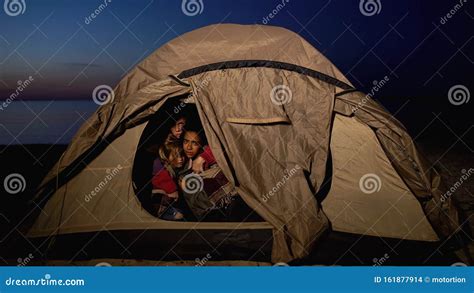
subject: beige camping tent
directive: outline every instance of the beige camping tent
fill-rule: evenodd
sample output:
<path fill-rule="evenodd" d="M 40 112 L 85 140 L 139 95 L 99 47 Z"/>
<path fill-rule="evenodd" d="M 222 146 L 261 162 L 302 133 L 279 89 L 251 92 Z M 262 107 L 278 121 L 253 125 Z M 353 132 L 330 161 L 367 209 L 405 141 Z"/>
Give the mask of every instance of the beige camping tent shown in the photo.
<path fill-rule="evenodd" d="M 331 62 L 298 35 L 283 28 L 257 25 L 218 24 L 201 28 L 178 37 L 160 48 L 135 67 L 117 86 L 113 102 L 101 106 L 80 129 L 59 161 L 44 180 L 35 200 L 42 209 L 29 233 L 29 237 L 47 237 L 74 233 L 106 230 L 155 229 L 166 233 L 166 229 L 272 229 L 272 261 L 288 261 L 306 256 L 325 230 L 330 227 L 337 231 L 415 240 L 434 241 L 452 234 L 458 227 L 457 213 L 449 198 L 441 200 L 440 176 L 419 154 L 404 127 L 376 102 L 357 91 Z M 191 223 L 162 221 L 146 212 L 134 193 L 132 170 L 135 155 L 141 135 L 148 121 L 168 100 L 180 98 L 192 94 L 210 146 L 218 163 L 243 200 L 263 218 L 266 222 L 224 223 Z M 330 161 L 332 166 L 330 183 L 324 183 Z M 314 196 L 328 185 L 330 189 L 324 197 Z"/>

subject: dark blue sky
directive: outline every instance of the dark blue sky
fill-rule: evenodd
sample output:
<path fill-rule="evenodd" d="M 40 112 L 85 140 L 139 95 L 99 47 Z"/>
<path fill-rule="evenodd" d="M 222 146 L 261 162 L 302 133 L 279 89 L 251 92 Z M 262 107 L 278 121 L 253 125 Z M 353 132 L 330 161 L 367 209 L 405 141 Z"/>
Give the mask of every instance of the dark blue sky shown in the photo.
<path fill-rule="evenodd" d="M 9 16 L 0 9 L 0 99 L 5 99 L 15 90 L 18 80 L 26 80 L 31 74 L 36 80 L 18 97 L 22 99 L 89 99 L 94 87 L 101 84 L 115 86 L 124 74 L 137 63 L 163 44 L 181 34 L 206 25 L 222 22 L 247 24 L 260 23 L 282 0 L 237 0 L 233 1 L 203 0 L 203 12 L 195 16 L 186 16 L 181 9 L 182 1 L 140 0 L 112 0 L 102 12 L 87 25 L 86 18 L 105 0 L 25 0 L 25 12 L 17 16 Z M 440 18 L 448 13 L 460 1 L 421 1 L 379 0 L 381 12 L 372 16 L 364 16 L 359 9 L 359 0 L 307 1 L 288 0 L 284 8 L 267 24 L 285 27 L 300 34 L 322 52 L 360 89 L 369 91 L 373 81 L 388 76 L 391 80 L 375 97 L 444 97 L 451 86 L 457 84 L 472 85 L 473 53 L 472 31 L 474 14 L 472 4 L 467 1 L 445 24 L 441 24 Z"/>

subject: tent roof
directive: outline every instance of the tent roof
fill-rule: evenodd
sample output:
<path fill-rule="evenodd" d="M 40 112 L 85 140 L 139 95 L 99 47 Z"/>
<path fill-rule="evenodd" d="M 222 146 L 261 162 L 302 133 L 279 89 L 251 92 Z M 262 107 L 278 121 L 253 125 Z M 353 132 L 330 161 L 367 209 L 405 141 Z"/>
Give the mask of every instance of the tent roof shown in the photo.
<path fill-rule="evenodd" d="M 183 71 L 197 67 L 227 61 L 250 60 L 264 60 L 291 64 L 313 70 L 332 77 L 349 85 L 352 85 L 337 68 L 323 55 L 310 44 L 297 34 L 284 28 L 271 26 L 257 25 L 216 24 L 194 30 L 177 37 L 159 48 L 140 63 L 124 77 L 115 90 L 116 100 L 127 96 L 152 83 L 165 78 L 169 75 L 177 75 Z"/>

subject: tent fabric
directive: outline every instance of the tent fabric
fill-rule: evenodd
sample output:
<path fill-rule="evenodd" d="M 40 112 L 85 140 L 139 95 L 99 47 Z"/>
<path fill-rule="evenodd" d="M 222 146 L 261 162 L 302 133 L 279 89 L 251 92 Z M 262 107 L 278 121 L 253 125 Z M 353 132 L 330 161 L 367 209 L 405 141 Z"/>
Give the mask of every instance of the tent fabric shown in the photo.
<path fill-rule="evenodd" d="M 312 190 L 318 190 L 324 176 L 329 144 L 331 114 L 333 105 L 334 87 L 315 79 L 309 79 L 305 76 L 267 68 L 246 68 L 237 70 L 212 71 L 201 74 L 196 80 L 210 80 L 208 86 L 195 93 L 196 101 L 204 128 L 213 153 L 227 178 L 236 185 L 238 192 L 246 202 L 277 230 L 274 236 L 275 253 L 274 258 L 282 261 L 307 255 L 312 243 L 328 228 L 328 221 L 315 199 Z M 276 84 L 283 84 L 293 90 L 291 102 L 282 106 L 273 103 L 269 95 Z M 293 170 L 295 174 L 267 199 L 264 195 L 273 190 L 286 174 Z M 259 119 L 272 119 L 291 122 L 261 124 Z M 228 122 L 234 119 L 248 119 L 246 124 Z M 305 172 L 315 181 L 308 185 Z M 305 107 L 308 102 L 319 107 Z M 256 100 L 255 95 L 263 97 Z M 225 82 L 227 86 L 220 86 Z"/>
<path fill-rule="evenodd" d="M 283 62 L 307 68 L 330 76 L 352 86 L 346 78 L 328 59 L 297 34 L 284 28 L 264 25 L 216 24 L 197 29 L 179 36 L 162 46 L 132 69 L 124 78 L 115 89 L 115 100 L 119 101 L 152 83 L 164 79 L 169 75 L 174 75 L 193 68 L 220 62 L 239 60 L 263 60 Z"/>
<path fill-rule="evenodd" d="M 306 256 L 331 224 L 315 195 L 323 187 L 329 158 L 333 121 L 341 131 L 340 118 L 334 119 L 334 113 L 354 119 L 366 126 L 355 132 L 363 139 L 370 139 L 377 148 L 379 156 L 373 167 L 381 165 L 394 190 L 407 192 L 419 201 L 431 224 L 440 237 L 448 236 L 458 227 L 456 212 L 449 199 L 440 202 L 441 190 L 439 176 L 420 156 L 402 125 L 376 103 L 344 85 L 353 86 L 325 57 L 296 34 L 281 28 L 256 25 L 246 26 L 225 24 L 206 27 L 183 35 L 165 45 L 144 60 L 123 79 L 116 88 L 114 101 L 99 108 L 80 129 L 59 161 L 44 180 L 35 200 L 43 208 L 28 235 L 33 237 L 112 229 L 149 229 L 179 225 L 154 218 L 145 211 L 134 194 L 131 167 L 141 134 L 147 121 L 170 99 L 192 94 L 210 146 L 223 173 L 235 187 L 242 199 L 273 227 L 272 260 L 285 262 Z M 258 65 L 231 68 L 211 67 L 181 79 L 177 77 L 183 71 L 211 64 L 237 60 L 264 60 L 289 64 L 308 69 L 302 71 Z M 275 103 L 271 95 L 275 86 L 285 86 L 290 91 L 287 103 Z M 401 235 L 400 227 L 382 226 L 384 236 Z M 109 183 L 103 184 L 104 179 L 120 165 L 121 169 Z M 102 186 L 86 204 L 84 197 L 102 183 Z M 358 181 L 353 175 L 347 184 L 358 185 Z M 368 199 L 361 211 L 367 210 L 373 202 Z M 427 225 L 423 223 L 425 236 L 430 239 Z M 359 231 L 346 225 L 342 228 L 354 232 Z M 225 227 L 227 223 L 215 223 L 216 227 Z M 311 76 L 312 70 L 323 75 Z M 367 126 L 376 134 L 369 134 Z"/>
<path fill-rule="evenodd" d="M 143 122 L 152 115 L 166 102 L 167 98 L 190 93 L 189 85 L 175 78 L 168 78 L 154 83 L 129 96 L 119 103 L 116 102 L 103 105 L 83 124 L 76 134 L 59 161 L 46 176 L 39 188 L 38 194 L 49 193 L 51 189 L 60 185 L 69 180 L 71 174 L 78 171 L 82 167 L 87 164 L 88 160 L 93 159 L 94 155 L 90 153 L 96 149 L 101 149 L 101 144 L 108 144 L 121 135 L 126 129 Z"/>
<path fill-rule="evenodd" d="M 351 93 L 337 96 L 335 107 L 335 112 L 355 116 L 374 130 L 380 143 L 395 169 L 410 189 L 420 202 L 424 211 L 437 233 L 443 237 L 447 237 L 459 229 L 458 211 L 451 200 L 441 200 L 445 188 L 441 184 L 441 178 L 437 170 L 430 165 L 420 152 L 418 152 L 411 138 L 402 124 L 381 107 L 377 102 L 360 92 L 349 92 Z"/>
<path fill-rule="evenodd" d="M 429 223 L 418 201 L 393 167 L 372 129 L 357 118 L 335 114 L 331 139 L 331 149 L 333 170 L 331 188 L 327 196 L 322 201 L 322 206 L 331 223 L 334 230 L 351 233 L 383 237 L 399 238 L 411 240 L 426 241 L 437 241 L 438 237 Z M 373 185 L 367 184 L 365 192 L 360 188 L 359 183 L 367 173 L 374 177 Z"/>

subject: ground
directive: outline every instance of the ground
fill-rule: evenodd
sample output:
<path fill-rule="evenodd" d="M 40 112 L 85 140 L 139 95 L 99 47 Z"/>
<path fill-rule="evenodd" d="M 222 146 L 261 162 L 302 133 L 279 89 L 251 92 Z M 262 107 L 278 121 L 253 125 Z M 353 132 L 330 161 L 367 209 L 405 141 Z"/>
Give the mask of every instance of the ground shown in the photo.
<path fill-rule="evenodd" d="M 35 189 L 47 172 L 59 158 L 67 146 L 61 145 L 13 145 L 11 146 L 0 146 L 0 178 L 4 178 L 11 173 L 20 173 L 26 180 L 26 189 L 22 192 L 15 195 L 3 193 L 0 199 L 0 228 L 1 244 L 0 264 L 9 265 L 17 265 L 25 262 L 31 248 L 28 240 L 21 235 L 27 223 L 23 220 L 27 212 L 26 203 L 32 197 Z M 327 238 L 307 260 L 295 264 L 312 265 L 382 265 L 386 264 L 397 265 L 447 265 L 461 261 L 468 264 L 474 253 L 474 248 L 472 243 L 466 248 L 457 251 L 458 259 L 454 254 L 445 252 L 436 245 L 428 245 L 424 243 L 407 242 L 400 245 L 394 255 L 380 263 L 388 248 L 393 247 L 391 240 L 381 240 L 374 237 L 363 237 L 339 233 L 332 233 Z M 448 187 L 453 186 L 459 179 L 463 171 L 474 165 L 474 160 L 471 150 L 460 143 L 451 146 L 443 145 L 435 141 L 425 140 L 418 141 L 420 149 L 441 173 L 444 181 Z M 466 239 L 471 240 L 474 229 L 474 196 L 472 192 L 474 188 L 474 178 L 470 178 L 457 189 L 453 197 L 460 210 L 461 220 L 465 223 L 466 229 L 462 232 Z M 200 263 L 195 260 L 163 262 L 152 260 L 120 259 L 112 260 L 102 260 L 96 259 L 80 261 L 54 260 L 47 262 L 34 258 L 28 265 L 35 264 L 62 265 L 66 264 L 75 265 L 95 265 L 101 262 L 105 262 L 114 265 L 195 265 Z M 267 262 L 208 261 L 203 265 L 271 265 Z"/>

